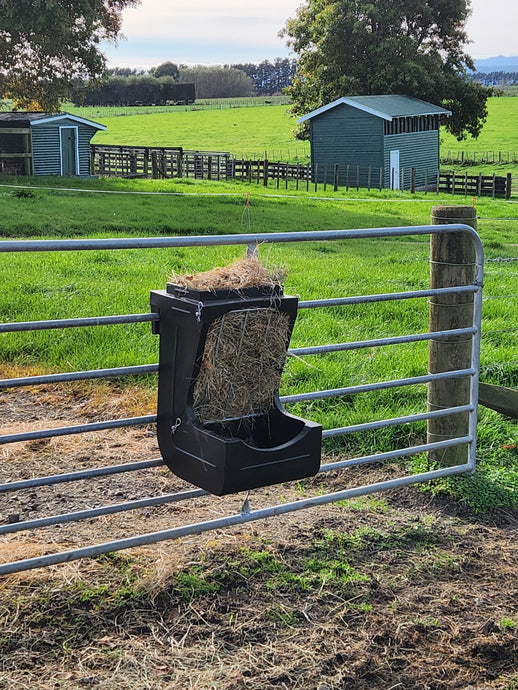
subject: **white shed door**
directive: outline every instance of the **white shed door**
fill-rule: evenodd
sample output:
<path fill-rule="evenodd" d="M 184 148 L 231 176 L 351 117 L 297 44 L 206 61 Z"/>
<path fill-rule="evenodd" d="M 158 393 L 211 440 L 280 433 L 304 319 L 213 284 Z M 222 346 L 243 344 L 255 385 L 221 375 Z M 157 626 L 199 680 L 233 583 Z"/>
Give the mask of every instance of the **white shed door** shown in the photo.
<path fill-rule="evenodd" d="M 390 150 L 390 189 L 400 189 L 400 150 Z"/>

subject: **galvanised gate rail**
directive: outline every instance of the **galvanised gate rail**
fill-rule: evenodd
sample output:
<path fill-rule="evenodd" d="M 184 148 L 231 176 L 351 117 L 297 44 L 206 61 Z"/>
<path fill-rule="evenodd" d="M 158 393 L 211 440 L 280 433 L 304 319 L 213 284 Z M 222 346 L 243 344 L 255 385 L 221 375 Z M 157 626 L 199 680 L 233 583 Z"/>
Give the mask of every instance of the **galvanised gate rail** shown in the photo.
<path fill-rule="evenodd" d="M 378 421 L 325 430 L 323 438 L 379 429 L 438 417 L 469 413 L 468 435 L 325 464 L 320 467 L 323 472 L 405 457 L 459 445 L 468 445 L 468 460 L 463 464 L 423 472 L 250 511 L 246 500 L 239 513 L 164 530 L 16 561 L 0 565 L 0 575 L 67 562 L 78 559 L 197 534 L 402 486 L 474 471 L 475 467 L 481 309 L 482 302 L 483 251 L 479 235 L 466 224 L 372 229 L 213 236 L 126 239 L 82 240 L 0 241 L 0 252 L 49 252 L 194 247 L 221 245 L 246 245 L 252 253 L 258 244 L 399 237 L 459 232 L 467 233 L 473 242 L 476 258 L 475 278 L 472 284 L 456 287 L 305 301 L 299 302 L 299 309 L 334 307 L 429 297 L 447 294 L 469 293 L 473 294 L 473 323 L 470 327 L 440 331 L 292 349 L 291 355 L 301 356 L 385 346 L 465 335 L 472 339 L 471 367 L 465 369 L 285 396 L 280 399 L 286 404 L 427 383 L 437 379 L 470 378 L 470 399 L 468 404 Z M 193 489 L 8 524 L 0 525 L 0 536 L 104 516 L 145 507 L 176 503 L 207 495 L 203 489 Z M 21 480 L 13 479 L 0 485 L 1 494 L 142 470 L 163 465 L 163 459 L 159 458 Z M 158 371 L 158 364 L 1 379 L 0 390 L 45 384 L 146 374 Z M 150 322 L 158 320 L 158 313 L 147 313 L 0 324 L 0 333 Z M 154 414 L 0 436 L 0 445 L 102 430 L 150 424 L 157 420 Z"/>

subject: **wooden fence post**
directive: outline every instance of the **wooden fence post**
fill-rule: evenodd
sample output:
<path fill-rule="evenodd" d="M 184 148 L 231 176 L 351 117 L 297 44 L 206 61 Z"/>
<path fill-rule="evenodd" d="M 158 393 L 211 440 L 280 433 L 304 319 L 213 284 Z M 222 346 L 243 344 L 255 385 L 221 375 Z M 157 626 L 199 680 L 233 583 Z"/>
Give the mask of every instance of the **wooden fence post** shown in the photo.
<path fill-rule="evenodd" d="M 338 180 L 339 164 L 335 162 L 334 167 L 334 181 L 333 186 L 335 193 L 338 189 Z"/>
<path fill-rule="evenodd" d="M 158 166 L 157 156 L 157 152 L 152 150 L 151 154 L 152 174 L 152 178 L 154 179 L 158 179 L 159 175 Z"/>
<path fill-rule="evenodd" d="M 475 251 L 470 238 L 464 232 L 431 234 L 430 247 L 430 285 L 432 289 L 472 284 L 475 276 Z M 473 293 L 458 293 L 431 297 L 430 305 L 430 332 L 469 327 L 473 324 Z M 470 368 L 472 353 L 472 336 L 450 336 L 429 342 L 429 370 L 431 374 Z M 428 410 L 431 411 L 468 404 L 470 396 L 470 376 L 443 380 L 433 380 L 428 387 Z M 428 421 L 427 442 L 431 443 L 469 435 L 469 412 L 431 419 Z M 431 208 L 431 225 L 461 223 L 477 229 L 476 210 L 473 206 L 440 206 Z M 467 444 L 429 451 L 429 460 L 444 466 L 452 466 L 462 464 L 467 461 Z"/>
<path fill-rule="evenodd" d="M 163 151 L 160 153 L 159 160 L 159 170 L 161 178 L 164 179 L 167 177 L 166 160 L 165 154 Z"/>
<path fill-rule="evenodd" d="M 90 149 L 90 175 L 94 175 L 95 173 L 95 148 L 93 144 Z"/>

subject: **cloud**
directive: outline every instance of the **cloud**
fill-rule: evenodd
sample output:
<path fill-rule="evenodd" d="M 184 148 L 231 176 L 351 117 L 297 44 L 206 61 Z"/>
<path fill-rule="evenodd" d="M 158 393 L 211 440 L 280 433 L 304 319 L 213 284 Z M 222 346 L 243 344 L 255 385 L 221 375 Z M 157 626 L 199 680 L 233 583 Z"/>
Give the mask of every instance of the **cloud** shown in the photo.
<path fill-rule="evenodd" d="M 226 64 L 240 62 L 253 62 L 291 55 L 284 39 L 277 37 L 288 18 L 294 17 L 303 0 L 263 0 L 259 3 L 246 3 L 236 0 L 190 0 L 186 3 L 175 0 L 144 0 L 139 7 L 125 10 L 123 14 L 123 32 L 128 40 L 120 42 L 117 48 L 107 46 L 105 51 L 111 65 L 130 65 L 148 67 L 167 60 L 182 63 Z M 467 25 L 468 36 L 471 41 L 466 50 L 475 57 L 487 57 L 499 54 L 518 55 L 518 42 L 515 29 L 518 24 L 518 0 L 471 0 L 472 14 Z"/>
<path fill-rule="evenodd" d="M 139 7 L 125 10 L 123 14 L 123 33 L 125 37 L 115 48 L 109 45 L 103 48 L 110 65 L 150 67 L 167 60 L 190 64 L 225 64 L 250 61 L 255 62 L 290 55 L 285 41 L 278 36 L 288 17 L 294 15 L 301 0 L 263 0 L 250 6 L 236 0 L 191 0 L 187 4 L 168 0 L 144 0 Z"/>
<path fill-rule="evenodd" d="M 518 4 L 517 0 L 472 0 L 472 14 L 467 23 L 467 32 L 471 43 L 468 47 L 468 52 L 477 58 L 490 57 L 502 54 L 509 56 L 518 56 L 518 40 L 516 30 L 518 23 Z"/>
<path fill-rule="evenodd" d="M 184 39 L 188 36 L 196 42 L 207 39 L 223 41 L 237 34 L 241 40 L 250 41 L 254 43 L 278 41 L 277 35 L 284 25 L 288 16 L 293 15 L 298 4 L 298 0 L 264 0 L 251 7 L 235 0 L 221 0 L 217 2 L 205 0 L 192 0 L 188 3 L 171 2 L 170 0 L 145 0 L 141 7 L 124 11 L 123 31 L 128 38 L 152 36 L 157 38 Z"/>

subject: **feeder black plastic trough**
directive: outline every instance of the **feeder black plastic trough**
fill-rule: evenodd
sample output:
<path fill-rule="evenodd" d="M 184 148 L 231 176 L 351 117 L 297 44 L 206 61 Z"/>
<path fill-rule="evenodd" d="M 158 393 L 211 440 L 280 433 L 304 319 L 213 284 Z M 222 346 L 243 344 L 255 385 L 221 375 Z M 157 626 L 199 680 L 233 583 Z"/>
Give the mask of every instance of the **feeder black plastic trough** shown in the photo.
<path fill-rule="evenodd" d="M 237 393 L 232 388 L 232 382 L 226 381 L 221 414 L 213 416 L 202 406 L 197 408 L 194 399 L 199 396 L 195 386 L 203 368 L 207 336 L 218 336 L 224 322 L 237 314 L 244 324 L 261 312 L 266 314 L 269 323 L 272 315 L 284 319 L 283 353 L 279 377 L 297 313 L 298 297 L 284 296 L 280 287 L 202 292 L 168 284 L 167 290 L 151 291 L 151 309 L 160 315 L 159 321 L 153 323 L 153 332 L 160 335 L 157 431 L 159 447 L 165 463 L 176 475 L 216 495 L 222 495 L 316 475 L 320 466 L 322 426 L 289 414 L 283 409 L 278 396 L 278 383 L 274 382 L 270 403 L 264 409 L 252 407 L 249 413 L 239 416 L 235 415 Z M 244 325 L 242 331 L 231 343 L 235 357 L 233 368 L 238 369 L 242 359 L 243 341 L 250 334 Z M 260 361 L 249 373 L 254 384 L 264 374 Z M 269 325 L 264 328 L 265 349 L 267 345 Z M 215 351 L 221 345 L 216 341 Z"/>

